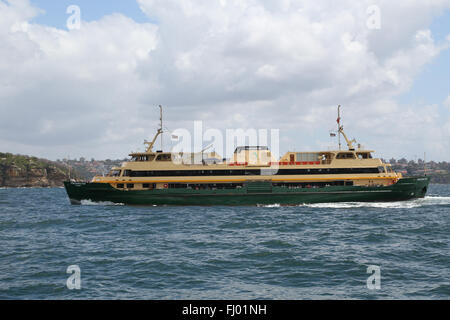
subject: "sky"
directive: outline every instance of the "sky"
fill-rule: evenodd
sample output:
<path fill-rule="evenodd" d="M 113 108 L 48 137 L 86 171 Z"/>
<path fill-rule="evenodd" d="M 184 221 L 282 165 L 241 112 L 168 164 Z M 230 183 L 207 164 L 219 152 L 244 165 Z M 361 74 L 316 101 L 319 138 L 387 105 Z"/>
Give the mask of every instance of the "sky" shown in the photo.
<path fill-rule="evenodd" d="M 132 151 L 143 151 L 143 140 L 151 140 L 159 124 L 159 104 L 164 105 L 166 134 L 164 149 L 174 146 L 169 134 L 183 127 L 193 132 L 194 121 L 202 121 L 205 129 L 244 129 L 280 129 L 280 152 L 324 150 L 336 145 L 337 140 L 330 137 L 330 131 L 336 129 L 337 105 L 342 105 L 342 119 L 346 133 L 380 157 L 416 159 L 426 156 L 427 160 L 450 161 L 450 0 L 344 1 L 318 0 L 101 0 L 0 0 L 0 152 L 26 154 L 51 159 L 73 158 L 122 159 Z M 80 9 L 80 25 L 74 28 L 74 11 L 66 12 L 73 4 Z"/>

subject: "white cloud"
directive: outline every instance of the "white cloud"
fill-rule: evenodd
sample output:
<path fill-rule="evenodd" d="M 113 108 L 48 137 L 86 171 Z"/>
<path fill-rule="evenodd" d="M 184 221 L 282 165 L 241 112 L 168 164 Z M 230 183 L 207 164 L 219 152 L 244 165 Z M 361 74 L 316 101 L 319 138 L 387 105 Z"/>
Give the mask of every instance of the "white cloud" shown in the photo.
<path fill-rule="evenodd" d="M 450 108 L 450 94 L 446 99 L 443 104 L 445 104 L 443 105 L 449 108 Z"/>
<path fill-rule="evenodd" d="M 29 21 L 40 12 L 25 0 L 15 0 L 10 5 L 0 2 L 0 112 L 5 116 L 0 118 L 0 149 L 9 148 L 13 151 L 55 157 L 67 154 L 102 157 L 121 157 L 151 135 L 158 119 L 155 105 L 165 104 L 170 127 L 191 127 L 191 121 L 202 119 L 209 127 L 228 128 L 241 127 L 280 128 L 287 138 L 285 147 L 311 145 L 335 126 L 335 105 L 343 103 L 348 128 L 361 135 L 382 152 L 399 155 L 399 145 L 387 146 L 381 139 L 390 135 L 410 154 L 416 146 L 401 143 L 410 139 L 422 139 L 423 133 L 433 130 L 442 146 L 446 143 L 445 126 L 436 115 L 440 112 L 435 107 L 403 106 L 396 102 L 396 97 L 409 89 L 422 68 L 448 46 L 448 42 L 436 43 L 428 28 L 434 17 L 450 6 L 450 1 L 343 1 L 277 1 L 235 0 L 221 1 L 137 0 L 143 11 L 158 24 L 138 23 L 120 14 L 111 15 L 94 22 L 83 22 L 81 30 L 67 31 L 34 24 Z M 380 7 L 382 21 L 380 30 L 368 30 L 366 8 L 374 3 Z M 431 114 L 425 122 L 417 111 L 424 108 Z"/>
<path fill-rule="evenodd" d="M 9 28 L 2 28 L 1 41 L 5 45 L 0 47 L 0 98 L 2 102 L 0 112 L 4 115 L 0 119 L 0 147 L 6 141 L 13 141 L 20 145 L 28 145 L 30 152 L 42 153 L 50 149 L 52 156 L 70 153 L 70 148 L 87 147 L 88 151 L 95 151 L 95 145 L 108 144 L 108 149 L 113 149 L 113 143 L 121 139 L 108 133 L 115 129 L 124 135 L 133 134 L 132 130 L 139 117 L 140 99 L 146 85 L 140 78 L 137 70 L 140 64 L 145 63 L 157 43 L 157 26 L 149 24 L 138 24 L 123 15 L 112 15 L 91 23 L 85 22 L 80 30 L 67 31 L 33 24 L 27 22 L 39 11 L 30 9 L 22 11 L 28 1 L 12 1 L 9 6 L 0 1 L 0 17 L 9 17 Z M 26 28 L 14 28 L 19 25 L 26 25 Z M 121 123 L 127 119 L 128 123 L 122 127 Z M 148 84 L 152 79 L 145 79 Z M 23 11 L 28 14 L 20 15 Z M 27 153 L 26 149 L 20 152 Z"/>

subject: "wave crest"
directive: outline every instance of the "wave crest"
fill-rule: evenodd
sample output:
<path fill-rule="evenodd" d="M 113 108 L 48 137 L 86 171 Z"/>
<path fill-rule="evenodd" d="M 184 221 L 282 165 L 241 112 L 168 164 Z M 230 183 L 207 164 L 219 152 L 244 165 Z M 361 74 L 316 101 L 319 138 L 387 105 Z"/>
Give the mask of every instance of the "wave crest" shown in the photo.
<path fill-rule="evenodd" d="M 397 209 L 406 208 L 414 208 L 433 205 L 450 205 L 450 197 L 428 196 L 424 198 L 411 200 L 407 201 L 387 202 L 350 202 L 328 203 L 305 204 L 302 206 L 317 208 L 359 208 L 363 207 L 374 208 L 393 208 Z"/>
<path fill-rule="evenodd" d="M 107 201 L 101 201 L 97 202 L 90 200 L 81 200 L 81 205 L 88 206 L 124 206 L 124 204 L 122 203 L 115 203 Z"/>

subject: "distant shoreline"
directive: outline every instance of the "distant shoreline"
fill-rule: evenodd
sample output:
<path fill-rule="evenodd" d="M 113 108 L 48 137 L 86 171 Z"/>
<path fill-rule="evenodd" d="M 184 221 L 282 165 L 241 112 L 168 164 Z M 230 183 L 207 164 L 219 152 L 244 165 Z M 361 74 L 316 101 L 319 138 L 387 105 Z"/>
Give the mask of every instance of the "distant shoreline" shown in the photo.
<path fill-rule="evenodd" d="M 37 187 L 0 187 L 0 190 L 13 189 L 64 189 L 64 187 L 63 186 L 57 187 L 59 186 L 47 187 L 41 187 L 35 186 Z"/>

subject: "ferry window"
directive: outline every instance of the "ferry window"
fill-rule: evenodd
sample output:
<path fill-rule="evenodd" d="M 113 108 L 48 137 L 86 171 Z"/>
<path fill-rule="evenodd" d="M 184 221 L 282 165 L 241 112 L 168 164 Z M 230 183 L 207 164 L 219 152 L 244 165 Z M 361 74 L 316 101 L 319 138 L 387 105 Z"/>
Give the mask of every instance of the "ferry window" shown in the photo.
<path fill-rule="evenodd" d="M 117 184 L 117 188 L 124 188 L 124 184 Z"/>
<path fill-rule="evenodd" d="M 155 159 L 155 155 L 140 155 L 136 156 L 133 156 L 131 159 L 132 162 L 140 162 L 153 161 Z"/>
<path fill-rule="evenodd" d="M 367 159 L 372 158 L 370 154 L 371 153 L 358 153 L 357 155 L 359 159 Z"/>
<path fill-rule="evenodd" d="M 156 160 L 157 161 L 171 161 L 172 159 L 171 154 L 161 154 L 160 156 L 159 154 Z"/>
<path fill-rule="evenodd" d="M 298 162 L 311 162 L 318 161 L 320 155 L 317 153 L 297 153 L 296 156 Z"/>
<path fill-rule="evenodd" d="M 354 159 L 355 157 L 356 156 L 352 153 L 349 152 L 345 153 L 339 153 L 336 158 L 339 159 Z"/>
<path fill-rule="evenodd" d="M 134 184 L 127 184 L 127 188 L 129 189 L 133 189 L 134 188 Z"/>
<path fill-rule="evenodd" d="M 121 170 L 112 170 L 108 176 L 113 177 L 119 177 L 121 173 Z"/>
<path fill-rule="evenodd" d="M 385 173 L 385 171 L 384 167 L 381 166 L 379 167 L 378 168 L 379 173 Z"/>
<path fill-rule="evenodd" d="M 131 175 L 131 170 L 125 170 L 123 176 L 126 177 L 130 177 Z"/>
<path fill-rule="evenodd" d="M 357 155 L 359 159 L 366 159 L 368 158 L 368 154 L 366 153 L 358 153 Z"/>

